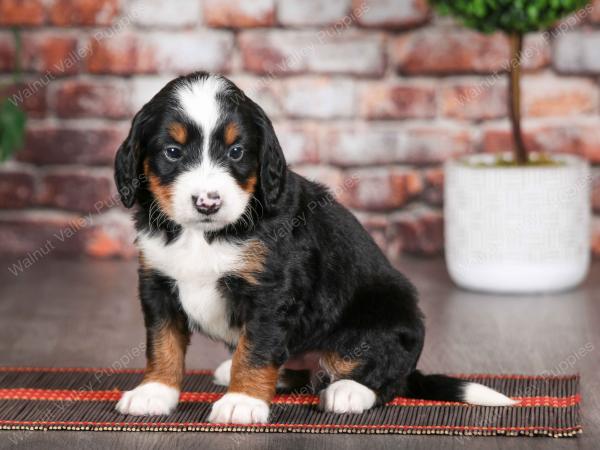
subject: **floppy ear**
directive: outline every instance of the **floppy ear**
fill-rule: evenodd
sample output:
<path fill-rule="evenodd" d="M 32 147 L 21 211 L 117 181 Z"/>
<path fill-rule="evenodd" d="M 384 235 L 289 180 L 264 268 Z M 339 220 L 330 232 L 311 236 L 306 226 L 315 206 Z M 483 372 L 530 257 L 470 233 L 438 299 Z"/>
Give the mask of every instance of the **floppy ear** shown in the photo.
<path fill-rule="evenodd" d="M 262 146 L 259 153 L 259 161 L 260 169 L 259 178 L 259 185 L 263 201 L 263 207 L 267 210 L 273 209 L 283 189 L 287 171 L 287 166 L 284 155 L 270 120 L 259 106 L 255 104 L 256 108 L 258 109 L 259 125 L 262 129 Z"/>
<path fill-rule="evenodd" d="M 115 180 L 120 197 L 122 202 L 125 207 L 130 208 L 134 205 L 136 199 L 136 195 L 142 179 L 138 176 L 140 172 L 140 152 L 141 152 L 139 140 L 140 130 L 142 122 L 142 111 L 139 111 L 133 119 L 131 128 L 127 137 L 118 149 L 115 160 Z"/>

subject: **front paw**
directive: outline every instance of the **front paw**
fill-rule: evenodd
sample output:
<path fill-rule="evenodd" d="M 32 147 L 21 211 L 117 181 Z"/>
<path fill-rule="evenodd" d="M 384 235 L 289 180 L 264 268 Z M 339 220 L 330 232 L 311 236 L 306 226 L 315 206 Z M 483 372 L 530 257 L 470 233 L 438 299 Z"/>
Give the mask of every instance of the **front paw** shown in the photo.
<path fill-rule="evenodd" d="M 140 385 L 131 391 L 124 392 L 116 407 L 117 411 L 123 414 L 138 415 L 169 415 L 175 408 L 179 399 L 179 390 L 159 382 L 149 382 Z"/>
<path fill-rule="evenodd" d="M 227 393 L 213 405 L 212 410 L 209 416 L 208 420 L 213 423 L 235 423 L 242 424 L 267 423 L 269 414 L 269 405 L 263 400 L 240 393 Z"/>

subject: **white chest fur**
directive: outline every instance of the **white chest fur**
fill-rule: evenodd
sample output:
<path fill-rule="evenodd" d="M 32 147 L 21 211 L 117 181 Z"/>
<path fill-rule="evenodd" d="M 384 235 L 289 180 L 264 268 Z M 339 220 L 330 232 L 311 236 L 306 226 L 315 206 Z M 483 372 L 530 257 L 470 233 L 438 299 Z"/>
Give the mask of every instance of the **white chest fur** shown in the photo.
<path fill-rule="evenodd" d="M 138 246 L 149 266 L 174 279 L 177 283 L 180 301 L 185 312 L 207 335 L 234 345 L 238 341 L 239 330 L 229 326 L 227 303 L 218 290 L 217 281 L 225 274 L 236 270 L 242 265 L 243 245 L 216 241 L 209 244 L 201 231 L 184 230 L 177 240 L 166 245 L 163 236 L 138 235 Z"/>

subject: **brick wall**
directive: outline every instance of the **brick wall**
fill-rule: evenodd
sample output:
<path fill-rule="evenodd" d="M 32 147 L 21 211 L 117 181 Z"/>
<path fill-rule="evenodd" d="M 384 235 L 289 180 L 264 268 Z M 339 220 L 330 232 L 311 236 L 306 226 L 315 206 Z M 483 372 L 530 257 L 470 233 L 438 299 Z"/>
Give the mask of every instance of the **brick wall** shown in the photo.
<path fill-rule="evenodd" d="M 0 0 L 0 81 L 4 92 L 20 102 L 29 114 L 26 146 L 14 160 L 0 167 L 0 252 L 19 255 L 21 262 L 43 256 L 46 251 L 102 257 L 133 255 L 132 231 L 127 212 L 117 203 L 112 178 L 112 159 L 135 111 L 174 75 L 194 70 L 216 71 L 229 75 L 266 109 L 274 121 L 290 164 L 301 173 L 329 184 L 345 204 L 352 208 L 388 253 L 438 254 L 442 249 L 442 195 L 443 173 L 439 165 L 452 154 L 501 151 L 511 147 L 506 110 L 506 81 L 502 75 L 508 56 L 507 40 L 501 35 L 482 36 L 431 14 L 424 0 L 145 0 Z M 577 153 L 600 165 L 600 3 L 579 22 L 567 20 L 551 39 L 541 34 L 527 36 L 524 106 L 526 139 L 532 149 Z M 19 86 L 9 85 L 15 50 L 10 31 L 11 26 L 22 26 L 24 79 Z M 595 176 L 594 207 L 600 214 L 600 177 Z M 593 248 L 600 254 L 600 226 L 597 220 Z"/>

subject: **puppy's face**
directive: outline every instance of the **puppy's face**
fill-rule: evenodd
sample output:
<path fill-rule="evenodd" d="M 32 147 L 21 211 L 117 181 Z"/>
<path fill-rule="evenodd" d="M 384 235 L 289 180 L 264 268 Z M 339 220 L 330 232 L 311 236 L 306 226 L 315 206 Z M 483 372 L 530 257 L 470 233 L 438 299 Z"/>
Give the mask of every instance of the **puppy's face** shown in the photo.
<path fill-rule="evenodd" d="M 262 161 L 268 162 L 273 150 L 269 148 L 269 141 L 276 140 L 270 123 L 260 108 L 244 96 L 240 90 L 225 78 L 204 74 L 195 74 L 174 80 L 166 86 L 140 111 L 134 120 L 130 135 L 117 154 L 116 177 L 119 186 L 120 161 L 130 152 L 136 164 L 136 172 L 143 172 L 146 188 L 153 198 L 149 208 L 150 220 L 162 214 L 180 225 L 207 231 L 215 231 L 240 221 L 249 210 L 249 203 L 257 193 Z M 278 147 L 275 153 L 282 153 Z"/>

